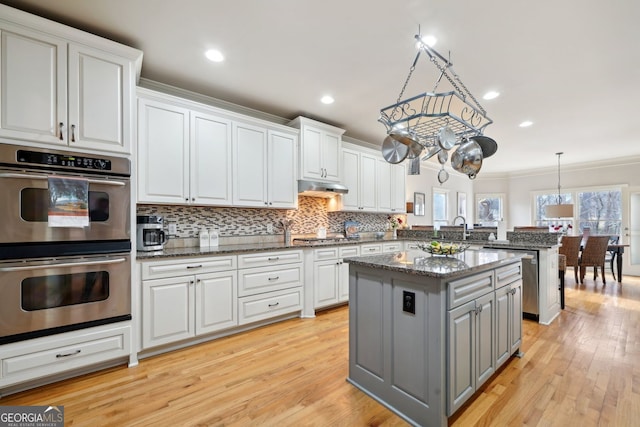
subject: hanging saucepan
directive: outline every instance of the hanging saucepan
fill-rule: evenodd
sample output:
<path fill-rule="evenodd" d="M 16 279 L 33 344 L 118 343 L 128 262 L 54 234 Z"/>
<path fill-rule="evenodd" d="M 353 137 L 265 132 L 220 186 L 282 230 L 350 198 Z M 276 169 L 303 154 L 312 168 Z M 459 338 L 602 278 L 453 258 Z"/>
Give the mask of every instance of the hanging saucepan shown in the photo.
<path fill-rule="evenodd" d="M 409 146 L 406 145 L 399 142 L 395 139 L 388 135 L 383 142 L 381 151 L 384 158 L 387 162 L 395 164 L 402 162 L 407 156 L 409 152 Z"/>
<path fill-rule="evenodd" d="M 393 129 L 389 131 L 388 135 L 395 140 L 409 147 L 412 143 L 417 143 L 418 138 L 414 133 L 409 130 L 405 128 L 399 129 Z"/>
<path fill-rule="evenodd" d="M 498 147 L 496 141 L 489 137 L 481 135 L 477 135 L 479 136 L 474 136 L 469 139 L 476 141 L 480 146 L 482 150 L 483 158 L 485 159 L 496 153 Z"/>
<path fill-rule="evenodd" d="M 442 149 L 447 150 L 452 149 L 456 142 L 456 135 L 452 129 L 447 126 L 443 126 L 439 131 L 437 137 L 438 143 Z"/>
<path fill-rule="evenodd" d="M 416 141 L 413 141 L 409 146 L 409 150 L 408 154 L 406 158 L 409 159 L 413 159 L 418 158 L 421 154 L 424 148 L 424 146 Z"/>
<path fill-rule="evenodd" d="M 451 164 L 454 170 L 464 174 L 468 175 L 470 179 L 474 179 L 476 175 L 481 169 L 483 158 L 482 150 L 479 144 L 472 140 L 468 140 L 462 143 L 453 153 L 451 157 Z"/>

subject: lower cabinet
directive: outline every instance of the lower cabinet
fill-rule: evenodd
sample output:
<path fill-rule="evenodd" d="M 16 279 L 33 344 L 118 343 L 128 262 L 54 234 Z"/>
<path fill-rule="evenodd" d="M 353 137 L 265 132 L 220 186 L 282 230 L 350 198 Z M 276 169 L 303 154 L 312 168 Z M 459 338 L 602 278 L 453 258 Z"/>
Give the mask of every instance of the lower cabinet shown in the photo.
<path fill-rule="evenodd" d="M 195 259 L 184 261 L 163 261 L 143 263 L 142 273 L 142 349 L 173 343 L 200 335 L 238 326 L 237 295 L 237 281 L 236 256 L 226 257 Z"/>
<path fill-rule="evenodd" d="M 333 247 L 313 249 L 313 268 L 314 308 L 316 309 L 331 306 L 343 302 L 348 301 L 349 295 L 349 284 L 348 280 L 349 272 L 349 268 L 348 264 L 343 262 L 344 257 L 358 256 L 360 252 L 359 246 L 349 246 L 345 247 Z"/>
<path fill-rule="evenodd" d="M 131 327 L 130 322 L 122 322 L 45 337 L 3 345 L 0 350 L 0 395 L 2 395 L 2 389 L 36 380 L 41 381 L 48 377 L 52 377 L 89 366 L 108 363 L 113 360 L 128 360 L 131 350 Z"/>
<path fill-rule="evenodd" d="M 515 266 L 511 266 L 496 270 L 497 281 L 495 294 L 496 306 L 496 368 L 502 365 L 513 354 L 518 350 L 522 342 L 522 293 L 521 264 Z M 505 280 L 500 280 L 502 275 Z"/>

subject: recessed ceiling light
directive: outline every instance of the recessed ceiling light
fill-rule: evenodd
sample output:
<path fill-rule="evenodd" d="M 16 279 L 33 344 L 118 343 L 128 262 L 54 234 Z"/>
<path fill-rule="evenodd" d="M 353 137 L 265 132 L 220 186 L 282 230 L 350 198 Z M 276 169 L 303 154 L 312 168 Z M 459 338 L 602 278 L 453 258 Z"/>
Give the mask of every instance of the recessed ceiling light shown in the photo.
<path fill-rule="evenodd" d="M 434 36 L 430 35 L 426 35 L 421 38 L 422 43 L 430 47 L 434 47 L 437 42 L 437 38 Z M 419 48 L 420 46 L 420 42 L 416 43 L 416 47 Z"/>
<path fill-rule="evenodd" d="M 325 104 L 331 104 L 335 101 L 333 97 L 329 95 L 326 95 L 321 98 L 321 102 Z"/>
<path fill-rule="evenodd" d="M 219 51 L 214 49 L 210 49 L 205 52 L 205 55 L 210 61 L 215 62 L 220 62 L 224 61 L 224 57 L 222 53 Z"/>
<path fill-rule="evenodd" d="M 518 125 L 521 127 L 528 127 L 532 125 L 534 123 L 530 121 L 524 121 Z"/>
<path fill-rule="evenodd" d="M 483 95 L 483 99 L 488 100 L 494 99 L 498 97 L 500 94 L 499 92 L 495 91 L 489 91 Z"/>

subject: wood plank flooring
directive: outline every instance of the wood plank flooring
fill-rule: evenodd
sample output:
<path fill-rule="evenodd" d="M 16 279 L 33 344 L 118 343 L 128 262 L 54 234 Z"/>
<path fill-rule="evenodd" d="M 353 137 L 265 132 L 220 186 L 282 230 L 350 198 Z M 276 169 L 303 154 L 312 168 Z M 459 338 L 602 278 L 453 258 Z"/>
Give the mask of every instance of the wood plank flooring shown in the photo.
<path fill-rule="evenodd" d="M 66 426 L 406 426 L 405 422 L 345 381 L 348 370 L 348 307 L 344 306 L 321 313 L 314 319 L 296 319 L 144 360 L 135 368 L 117 367 L 2 398 L 0 405 L 65 405 Z M 640 278 L 625 277 L 622 286 L 608 276 L 606 287 L 587 276 L 584 285 L 576 285 L 570 270 L 566 276 L 566 308 L 552 325 L 547 327 L 528 320 L 524 321 L 523 358 L 512 358 L 501 371 L 479 390 L 473 402 L 462 408 L 450 421 L 450 426 L 640 426 Z"/>

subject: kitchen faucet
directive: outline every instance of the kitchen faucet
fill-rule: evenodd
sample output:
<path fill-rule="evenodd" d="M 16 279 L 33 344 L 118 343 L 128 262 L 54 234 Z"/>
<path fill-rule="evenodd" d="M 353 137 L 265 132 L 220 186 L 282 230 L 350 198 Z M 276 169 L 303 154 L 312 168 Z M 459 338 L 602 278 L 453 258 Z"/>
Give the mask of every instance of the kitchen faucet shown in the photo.
<path fill-rule="evenodd" d="M 459 215 L 453 219 L 453 226 L 458 218 L 461 218 L 463 221 L 463 227 L 462 240 L 466 240 L 467 237 L 470 236 L 470 233 L 467 233 L 467 225 L 465 216 Z"/>

